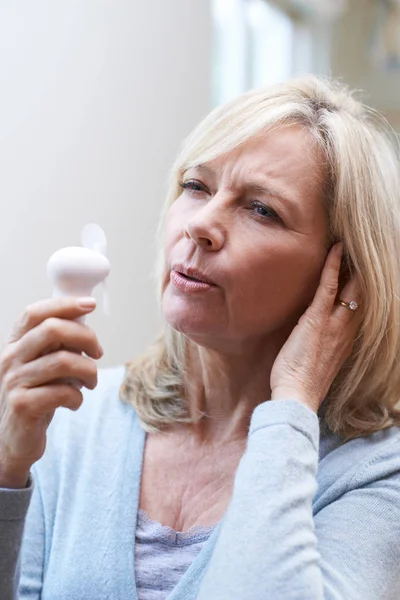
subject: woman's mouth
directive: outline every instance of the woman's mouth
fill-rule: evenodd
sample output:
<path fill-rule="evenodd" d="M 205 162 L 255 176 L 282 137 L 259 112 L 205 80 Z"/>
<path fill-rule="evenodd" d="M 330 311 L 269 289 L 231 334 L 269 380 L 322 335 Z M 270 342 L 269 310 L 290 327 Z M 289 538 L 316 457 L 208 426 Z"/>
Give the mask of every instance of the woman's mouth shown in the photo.
<path fill-rule="evenodd" d="M 209 290 L 213 287 L 215 287 L 214 284 L 204 281 L 199 278 L 184 272 L 172 269 L 170 275 L 170 280 L 174 286 L 182 292 L 191 293 L 205 291 Z"/>

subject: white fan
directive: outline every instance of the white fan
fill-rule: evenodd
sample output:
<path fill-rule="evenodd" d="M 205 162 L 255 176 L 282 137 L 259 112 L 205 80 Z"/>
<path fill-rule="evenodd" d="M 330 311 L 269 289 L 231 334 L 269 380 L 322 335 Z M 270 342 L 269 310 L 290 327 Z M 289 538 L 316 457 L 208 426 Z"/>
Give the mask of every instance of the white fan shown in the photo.
<path fill-rule="evenodd" d="M 103 312 L 108 315 L 110 311 L 109 295 L 106 284 L 106 279 L 110 272 L 111 266 L 107 256 L 107 242 L 105 234 L 101 227 L 94 223 L 88 223 L 81 232 L 81 240 L 82 246 L 75 246 L 63 248 L 55 252 L 50 258 L 47 264 L 47 273 L 54 286 L 53 297 L 66 296 L 91 296 L 95 287 L 101 283 L 103 290 Z"/>
<path fill-rule="evenodd" d="M 107 243 L 104 231 L 97 224 L 91 223 L 85 226 L 81 233 L 81 240 L 82 246 L 62 248 L 54 253 L 47 262 L 47 273 L 54 286 L 53 297 L 70 296 L 91 296 L 95 287 L 101 283 L 103 289 L 103 311 L 108 315 L 110 311 L 109 297 L 106 285 L 106 279 L 110 272 L 111 266 L 106 254 L 107 250 Z M 80 390 L 82 386 L 81 381 L 71 378 L 64 381 Z M 77 319 L 80 323 L 84 323 L 85 317 Z"/>

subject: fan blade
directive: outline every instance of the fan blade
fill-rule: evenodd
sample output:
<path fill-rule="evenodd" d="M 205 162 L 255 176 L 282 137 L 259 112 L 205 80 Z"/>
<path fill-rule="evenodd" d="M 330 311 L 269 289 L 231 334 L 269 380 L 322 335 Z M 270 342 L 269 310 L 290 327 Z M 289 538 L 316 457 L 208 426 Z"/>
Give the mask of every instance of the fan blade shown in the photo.
<path fill-rule="evenodd" d="M 98 225 L 94 223 L 89 223 L 82 229 L 81 236 L 81 244 L 85 247 L 96 251 L 104 255 L 108 254 L 107 253 L 107 243 L 106 236 L 102 228 Z"/>

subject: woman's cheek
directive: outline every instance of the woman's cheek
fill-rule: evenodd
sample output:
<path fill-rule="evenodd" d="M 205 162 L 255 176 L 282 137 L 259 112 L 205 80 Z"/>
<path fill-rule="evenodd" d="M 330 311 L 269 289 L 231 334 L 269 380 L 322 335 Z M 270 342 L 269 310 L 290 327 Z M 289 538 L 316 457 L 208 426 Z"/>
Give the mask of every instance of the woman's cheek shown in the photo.
<path fill-rule="evenodd" d="M 174 248 L 177 244 L 183 237 L 183 226 L 176 220 L 171 219 L 166 225 L 165 234 L 165 243 L 164 248 L 165 256 L 168 263 L 172 252 Z"/>
<path fill-rule="evenodd" d="M 165 230 L 166 234 L 165 238 L 166 240 L 166 244 L 169 249 L 182 238 L 183 238 L 187 220 L 183 211 L 179 211 L 175 205 L 178 201 L 178 199 L 171 208 L 169 213 L 167 217 Z"/>

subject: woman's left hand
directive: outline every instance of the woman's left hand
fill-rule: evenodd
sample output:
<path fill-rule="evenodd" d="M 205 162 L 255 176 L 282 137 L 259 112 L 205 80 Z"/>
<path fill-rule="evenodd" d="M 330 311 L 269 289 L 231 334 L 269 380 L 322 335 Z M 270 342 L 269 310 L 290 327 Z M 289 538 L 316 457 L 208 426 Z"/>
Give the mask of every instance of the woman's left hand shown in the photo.
<path fill-rule="evenodd" d="M 312 303 L 301 318 L 279 353 L 272 368 L 270 382 L 272 400 L 287 399 L 297 400 L 316 413 L 327 394 L 332 383 L 342 366 L 351 353 L 360 324 L 360 309 L 353 311 L 337 303 L 338 284 L 343 248 L 343 243 L 338 243 L 333 246 L 328 255 L 321 276 L 320 283 Z M 344 301 L 359 301 L 359 290 L 357 277 L 353 276 L 342 290 L 340 299 Z"/>

